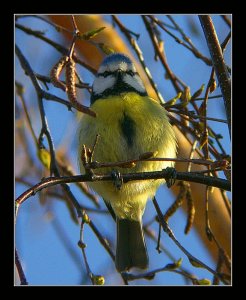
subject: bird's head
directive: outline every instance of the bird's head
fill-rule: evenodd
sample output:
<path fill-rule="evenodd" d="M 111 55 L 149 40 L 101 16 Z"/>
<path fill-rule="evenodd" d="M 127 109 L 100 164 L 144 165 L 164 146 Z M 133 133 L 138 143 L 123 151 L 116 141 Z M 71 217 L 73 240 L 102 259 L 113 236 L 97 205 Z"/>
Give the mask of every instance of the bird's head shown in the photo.
<path fill-rule="evenodd" d="M 105 98 L 114 95 L 118 95 L 122 93 L 134 92 L 143 96 L 146 96 L 147 94 L 146 90 L 138 73 L 133 63 L 130 58 L 123 54 L 118 53 L 114 53 L 106 57 L 101 64 L 99 68 L 95 79 L 93 85 L 91 99 L 91 104 L 98 99 Z"/>

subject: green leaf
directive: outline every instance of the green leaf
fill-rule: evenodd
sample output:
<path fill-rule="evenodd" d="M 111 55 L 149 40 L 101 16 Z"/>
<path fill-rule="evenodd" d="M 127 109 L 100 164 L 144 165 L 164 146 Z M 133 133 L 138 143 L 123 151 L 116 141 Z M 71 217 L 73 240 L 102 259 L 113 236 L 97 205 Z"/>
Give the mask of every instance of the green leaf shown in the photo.
<path fill-rule="evenodd" d="M 105 281 L 105 278 L 103 276 L 99 275 L 94 275 L 93 278 L 93 282 L 97 285 L 104 285 Z"/>
<path fill-rule="evenodd" d="M 50 168 L 51 157 L 49 151 L 45 150 L 47 149 L 42 148 L 38 150 L 37 154 L 42 164 L 48 169 Z"/>
<path fill-rule="evenodd" d="M 175 263 L 167 264 L 165 268 L 170 270 L 174 270 L 180 267 L 182 263 L 182 258 L 180 258 L 180 259 L 174 262 Z"/>
<path fill-rule="evenodd" d="M 115 53 L 114 49 L 110 48 L 110 47 L 103 43 L 97 43 L 97 44 L 102 51 L 107 55 L 109 55 Z"/>
<path fill-rule="evenodd" d="M 91 30 L 81 35 L 81 38 L 85 40 L 88 40 L 93 38 L 97 35 L 103 30 L 107 27 L 101 27 L 93 30 Z"/>
<path fill-rule="evenodd" d="M 203 91 L 205 86 L 205 84 L 201 84 L 203 85 L 192 95 L 191 100 L 193 100 L 199 97 Z"/>
<path fill-rule="evenodd" d="M 204 266 L 200 264 L 200 263 L 195 260 L 194 260 L 191 258 L 189 258 L 189 260 L 192 265 L 193 266 L 197 268 L 204 268 Z"/>
<path fill-rule="evenodd" d="M 215 136 L 209 128 L 208 130 L 208 135 L 213 138 L 217 138 Z"/>
<path fill-rule="evenodd" d="M 90 223 L 90 219 L 88 215 L 85 213 L 83 213 L 82 220 L 84 223 L 89 224 Z"/>
<path fill-rule="evenodd" d="M 163 105 L 164 107 L 168 106 L 169 107 L 174 105 L 177 101 L 177 100 L 181 98 L 182 94 L 182 92 L 179 92 L 176 96 L 168 101 Z"/>
<path fill-rule="evenodd" d="M 211 281 L 208 279 L 204 278 L 204 279 L 197 280 L 197 284 L 200 285 L 211 285 Z"/>
<path fill-rule="evenodd" d="M 210 84 L 209 89 L 210 94 L 211 92 L 212 94 L 217 87 L 217 84 L 215 79 L 214 78 Z"/>

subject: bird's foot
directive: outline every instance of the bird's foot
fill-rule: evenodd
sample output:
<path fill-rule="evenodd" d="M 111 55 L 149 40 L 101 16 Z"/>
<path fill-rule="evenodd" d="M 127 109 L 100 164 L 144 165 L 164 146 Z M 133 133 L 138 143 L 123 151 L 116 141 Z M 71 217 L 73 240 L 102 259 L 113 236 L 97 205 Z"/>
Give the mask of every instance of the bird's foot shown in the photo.
<path fill-rule="evenodd" d="M 114 170 L 111 172 L 111 176 L 113 180 L 114 185 L 119 191 L 121 188 L 123 183 L 123 179 L 119 171 L 118 170 Z"/>
<path fill-rule="evenodd" d="M 170 188 L 175 183 L 177 175 L 176 169 L 172 167 L 168 167 L 164 169 L 166 174 L 164 175 L 168 176 L 166 178 L 166 183 L 168 188 Z"/>

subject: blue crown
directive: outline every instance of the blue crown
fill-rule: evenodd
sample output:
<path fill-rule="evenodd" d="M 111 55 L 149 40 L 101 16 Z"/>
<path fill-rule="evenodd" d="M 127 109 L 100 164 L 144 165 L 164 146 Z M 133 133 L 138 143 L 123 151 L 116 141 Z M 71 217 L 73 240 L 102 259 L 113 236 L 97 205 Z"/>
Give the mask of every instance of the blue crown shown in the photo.
<path fill-rule="evenodd" d="M 102 63 L 102 65 L 106 65 L 112 63 L 119 62 L 123 62 L 121 61 L 128 63 L 128 64 L 132 64 L 132 62 L 130 58 L 124 54 L 119 53 L 115 53 L 110 55 L 106 57 L 105 57 Z"/>

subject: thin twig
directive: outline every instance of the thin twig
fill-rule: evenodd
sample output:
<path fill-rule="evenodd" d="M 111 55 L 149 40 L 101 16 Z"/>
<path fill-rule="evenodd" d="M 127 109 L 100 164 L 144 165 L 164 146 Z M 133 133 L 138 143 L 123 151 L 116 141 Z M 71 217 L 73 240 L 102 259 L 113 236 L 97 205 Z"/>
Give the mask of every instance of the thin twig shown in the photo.
<path fill-rule="evenodd" d="M 26 59 L 17 45 L 15 47 L 16 56 L 17 55 L 20 61 L 22 67 L 30 78 L 33 84 L 36 91 L 37 96 L 40 115 L 42 126 L 40 135 L 39 140 L 40 141 L 42 140 L 42 136 L 45 135 L 48 141 L 51 159 L 50 168 L 51 176 L 54 172 L 57 176 L 58 172 L 55 160 L 54 146 L 53 143 L 46 118 L 44 110 L 43 101 L 43 95 L 42 91 L 43 91 L 37 79 L 34 74 L 30 65 Z"/>
<path fill-rule="evenodd" d="M 30 118 L 26 104 L 26 102 L 23 93 L 24 89 L 22 85 L 20 83 L 16 82 L 15 81 L 16 88 L 16 92 L 20 99 L 25 113 L 26 121 L 27 119 L 27 124 L 32 136 L 35 143 L 38 148 L 38 139 L 37 139 L 32 126 L 32 122 L 31 122 Z"/>
<path fill-rule="evenodd" d="M 22 267 L 18 254 L 17 250 L 15 248 L 15 262 L 18 273 L 20 280 L 20 284 L 23 285 L 28 285 L 28 283 L 26 279 L 25 274 Z"/>
<path fill-rule="evenodd" d="M 227 125 L 228 121 L 226 120 L 215 118 L 199 115 L 196 115 L 190 112 L 183 111 L 179 110 L 174 110 L 169 108 L 165 109 L 170 112 L 178 114 L 182 116 L 183 117 L 182 115 L 186 115 L 193 119 L 208 120 L 214 121 L 217 122 L 226 123 Z"/>
<path fill-rule="evenodd" d="M 206 234 L 209 240 L 212 241 L 212 239 L 213 239 L 211 230 L 210 226 L 209 217 L 209 200 L 208 202 L 210 189 L 207 185 L 205 195 L 205 228 Z"/>
<path fill-rule="evenodd" d="M 218 259 L 216 268 L 216 272 L 219 273 L 222 271 L 223 263 L 224 262 L 223 257 L 221 254 L 221 252 L 219 249 L 218 254 Z M 216 276 L 214 276 L 213 281 L 213 285 L 219 285 L 219 278 Z"/>
<path fill-rule="evenodd" d="M 230 272 L 231 268 L 231 262 L 230 258 L 226 252 L 222 247 L 217 239 L 214 234 L 211 228 L 209 220 L 209 193 L 211 189 L 208 187 L 206 188 L 205 203 L 205 228 L 207 236 L 210 241 L 214 241 L 219 250 L 221 255 L 223 256 L 223 260 Z"/>
<path fill-rule="evenodd" d="M 192 52 L 195 56 L 196 57 L 204 61 L 207 65 L 211 66 L 212 65 L 212 61 L 208 58 L 202 54 L 192 45 L 191 47 L 185 43 L 176 36 L 169 31 L 158 19 L 153 16 L 147 16 L 154 22 L 168 34 L 178 43 L 186 48 Z"/>
<path fill-rule="evenodd" d="M 70 34 L 73 34 L 73 32 L 64 27 L 53 22 L 39 15 L 20 15 L 22 16 L 18 16 L 18 19 L 22 18 L 31 17 L 39 19 L 54 27 L 58 32 L 62 32 L 62 31 L 66 32 Z"/>
<path fill-rule="evenodd" d="M 146 235 L 147 236 L 155 242 L 158 243 L 158 237 L 156 236 L 156 232 L 151 229 L 145 225 L 143 228 Z M 167 256 L 168 258 L 174 262 L 177 261 L 171 252 L 167 250 L 161 242 L 160 240 L 159 242 L 159 250 Z M 182 263 L 181 266 L 178 268 L 181 270 L 189 276 L 194 276 L 194 275 L 190 273 L 187 269 L 182 266 Z M 156 215 L 153 220 L 156 221 Z M 187 277 L 184 277 L 184 279 L 187 279 Z M 161 226 L 160 223 L 159 225 Z"/>
<path fill-rule="evenodd" d="M 172 231 L 167 223 L 164 219 L 162 213 L 158 204 L 155 197 L 152 200 L 154 205 L 157 212 L 157 214 L 163 229 L 165 233 L 169 234 L 168 235 L 178 247 L 188 258 L 192 263 L 200 266 L 207 270 L 214 275 L 218 276 L 223 283 L 227 284 L 227 283 L 220 274 L 219 274 L 204 263 L 195 257 L 186 250 L 178 241 L 175 237 Z"/>
<path fill-rule="evenodd" d="M 231 203 L 228 198 L 225 191 L 221 189 L 220 192 L 221 190 L 221 194 L 226 208 L 229 216 L 231 217 Z"/>
<path fill-rule="evenodd" d="M 129 168 L 130 164 L 135 164 L 139 162 L 156 161 L 167 161 L 180 162 L 184 162 L 191 163 L 199 165 L 209 166 L 213 167 L 214 166 L 227 164 L 228 163 L 225 159 L 221 160 L 214 161 L 206 159 L 201 159 L 181 158 L 161 158 L 157 157 L 145 158 L 140 158 L 144 156 L 144 153 L 137 158 L 125 161 L 111 162 L 99 162 L 95 161 L 88 164 L 91 169 L 95 169 L 107 167 L 116 167 Z"/>
<path fill-rule="evenodd" d="M 185 187 L 185 182 L 181 181 L 176 185 L 180 186 L 180 189 L 175 201 L 173 203 L 168 209 L 163 216 L 164 220 L 167 222 L 168 222 L 169 218 L 174 214 L 183 203 L 183 201 L 185 197 L 186 188 Z M 159 224 L 160 226 L 160 221 Z"/>
<path fill-rule="evenodd" d="M 223 137 L 219 134 L 216 134 L 214 130 L 211 128 L 210 129 L 210 130 L 212 134 L 213 135 L 215 140 L 216 140 L 216 144 L 217 143 L 220 150 L 222 154 L 222 155 L 226 155 L 226 152 L 220 141 L 220 139 Z"/>
<path fill-rule="evenodd" d="M 189 182 L 186 182 L 186 192 L 187 210 L 187 220 L 184 232 L 186 233 L 184 234 L 188 234 L 194 222 L 195 214 L 195 209 L 194 200 L 192 196 L 192 194 L 191 187 Z"/>
<path fill-rule="evenodd" d="M 166 71 L 177 93 L 182 92 L 182 88 L 179 85 L 180 82 L 177 77 L 171 70 L 167 62 L 163 52 L 161 51 L 159 46 L 158 41 L 148 21 L 146 16 L 142 16 L 142 18 L 146 27 L 146 29 L 149 35 L 153 45 L 155 51 L 160 59 L 160 60 Z"/>
<path fill-rule="evenodd" d="M 208 98 L 209 100 L 212 99 L 216 99 L 221 98 L 224 96 L 222 95 L 215 95 L 213 96 L 209 96 Z M 202 97 L 198 98 L 200 97 L 194 99 L 191 101 L 204 101 L 204 97 Z"/>
<path fill-rule="evenodd" d="M 205 158 L 208 159 L 209 159 L 208 140 L 208 134 L 207 115 L 207 107 L 208 97 L 212 83 L 213 82 L 215 73 L 214 68 L 212 68 L 210 76 L 206 89 L 204 100 L 199 109 L 204 117 L 203 122 L 204 120 L 203 125 L 204 127 L 202 136 L 201 141 L 201 145 L 205 154 Z M 203 138 L 203 142 L 202 140 Z"/>
<path fill-rule="evenodd" d="M 75 249 L 70 235 L 66 234 L 65 228 L 66 224 L 63 223 L 65 222 L 61 222 L 56 216 L 54 216 L 51 221 L 51 225 L 52 225 L 56 233 L 56 235 L 60 240 L 63 244 L 64 248 L 67 252 L 72 260 L 74 264 L 79 270 L 80 272 L 80 257 Z"/>
<path fill-rule="evenodd" d="M 69 101 L 63 99 L 57 96 L 47 92 L 43 90 L 42 91 L 42 95 L 44 100 L 51 101 L 53 101 L 61 104 L 66 106 L 69 111 L 71 111 L 72 105 Z"/>
<path fill-rule="evenodd" d="M 43 135 L 46 135 L 48 142 L 49 146 L 49 150 L 51 158 L 50 169 L 51 174 L 54 173 L 54 175 L 58 177 L 60 176 L 56 163 L 54 148 L 53 142 L 51 136 L 45 114 L 43 103 L 43 96 L 44 94 L 42 89 L 31 67 L 17 45 L 16 44 L 15 50 L 18 57 L 20 61 L 22 67 L 30 78 L 33 84 L 37 94 L 39 110 L 42 124 L 41 132 L 40 135 L 39 140 L 41 143 Z M 74 196 L 71 192 L 69 186 L 63 183 L 62 182 L 62 187 L 64 191 L 69 198 L 70 199 L 77 210 L 78 216 L 81 216 L 81 209 L 79 204 Z"/>
<path fill-rule="evenodd" d="M 143 54 L 135 39 L 133 39 L 129 31 L 120 21 L 116 16 L 112 16 L 112 17 L 114 21 L 119 27 L 123 34 L 125 35 L 129 42 L 132 46 L 135 51 L 144 70 L 148 78 L 151 85 L 159 99 L 161 103 L 164 103 L 164 101 L 163 97 L 159 91 L 155 82 L 154 81 L 152 76 L 150 72 L 145 63 L 144 59 Z"/>
<path fill-rule="evenodd" d="M 79 209 L 88 212 L 103 214 L 109 214 L 108 210 L 96 208 L 90 207 L 80 204 L 80 205 Z M 46 195 L 52 197 L 65 201 L 64 200 L 66 201 L 66 198 L 64 198 L 64 195 L 55 191 L 48 191 L 47 190 Z M 26 180 L 22 178 L 17 177 L 16 176 L 15 181 L 23 184 L 29 186 L 27 187 L 31 187 L 34 185 L 32 184 Z M 73 214 L 72 219 L 76 219 L 74 218 L 77 217 L 76 214 Z M 71 210 L 70 207 L 69 210 Z M 77 218 L 76 220 L 77 223 Z M 88 197 L 89 199 L 89 196 Z M 73 209 L 73 206 L 72 207 Z"/>
<path fill-rule="evenodd" d="M 80 234 L 80 239 L 78 244 L 82 252 L 83 258 L 85 263 L 86 269 L 87 274 L 91 281 L 92 285 L 94 285 L 93 274 L 89 266 L 85 250 L 86 246 L 86 245 L 83 240 L 84 223 L 83 219 L 81 223 Z"/>
<path fill-rule="evenodd" d="M 195 276 L 181 270 L 172 269 L 170 266 L 170 264 L 169 264 L 165 266 L 166 267 L 156 269 L 145 273 L 137 274 L 127 273 L 123 273 L 125 278 L 130 281 L 141 279 L 143 279 L 152 280 L 155 276 L 157 273 L 164 272 L 171 272 L 176 273 L 185 277 L 193 282 L 193 284 L 199 280 L 195 277 Z"/>
<path fill-rule="evenodd" d="M 50 77 L 36 73 L 35 72 L 35 76 L 38 77 L 36 78 L 43 82 L 47 83 L 51 83 L 51 81 Z M 77 88 L 86 89 L 90 92 L 91 92 L 91 88 L 89 84 L 87 83 L 80 82 L 75 84 Z M 61 81 L 64 85 L 66 82 L 62 80 Z"/>
<path fill-rule="evenodd" d="M 18 92 L 21 98 L 21 94 L 22 96 L 22 100 L 24 107 L 25 113 L 32 135 L 32 136 L 38 148 L 38 140 L 32 128 L 31 122 L 30 119 L 29 114 L 25 105 L 25 103 L 24 98 L 21 92 L 21 86 L 17 85 L 17 92 Z M 85 189 L 82 189 L 85 194 L 92 200 L 97 207 L 99 207 L 98 202 L 94 195 L 92 195 L 87 191 L 86 193 Z M 72 198 L 72 200 L 77 208 L 77 209 L 81 210 L 82 207 L 79 206 L 74 198 L 70 193 L 70 191 L 65 188 L 67 190 L 63 192 L 67 193 L 66 194 L 71 196 Z M 58 164 L 59 168 L 63 170 L 64 172 L 64 165 L 61 160 Z M 70 176 L 73 175 L 71 172 L 69 174 Z M 68 173 L 67 167 L 66 165 L 66 170 Z M 81 189 L 81 184 L 80 187 Z"/>
<path fill-rule="evenodd" d="M 222 18 L 228 26 L 230 29 L 231 27 L 231 20 L 227 17 L 229 16 L 223 15 L 221 15 Z"/>
<path fill-rule="evenodd" d="M 42 34 L 41 33 L 26 27 L 22 25 L 16 23 L 15 25 L 16 27 L 17 28 L 28 34 L 36 37 L 37 38 L 42 40 L 55 48 L 56 50 L 64 55 L 67 55 L 69 51 L 70 50 L 61 45 L 46 37 Z M 74 52 L 73 57 L 74 61 L 84 67 L 94 75 L 97 73 L 97 70 L 79 59 Z"/>
<path fill-rule="evenodd" d="M 94 223 L 90 218 L 88 224 L 94 233 L 97 237 L 99 241 L 102 245 L 104 248 L 108 253 L 114 262 L 115 262 L 115 256 L 111 249 L 110 248 L 107 242 L 103 237 L 97 228 Z M 121 275 L 122 278 L 125 285 L 128 285 L 128 283 L 126 279 Z"/>
<path fill-rule="evenodd" d="M 172 124 L 176 125 L 180 130 L 189 142 L 189 136 L 188 138 L 187 134 L 191 134 L 194 138 L 200 140 L 200 136 L 201 136 L 200 130 L 198 131 L 199 127 L 194 129 L 189 126 L 185 126 L 181 121 L 176 118 L 171 114 L 169 114 L 169 118 Z M 217 159 L 221 159 L 221 156 L 216 149 L 212 143 L 211 139 L 208 140 L 209 144 L 209 150 L 212 155 Z M 203 157 L 201 153 L 200 155 L 200 152 L 196 152 L 198 153 L 200 157 Z M 192 145 L 192 144 L 190 141 L 189 143 Z M 194 121 L 193 121 L 191 122 L 196 122 Z"/>
<path fill-rule="evenodd" d="M 231 38 L 231 31 L 230 31 L 221 45 L 221 49 L 223 53 L 224 51 L 225 50 L 227 45 L 229 42 Z"/>
<path fill-rule="evenodd" d="M 68 176 L 74 176 L 75 174 L 73 170 L 71 169 L 70 164 L 70 163 L 65 156 L 64 154 L 63 156 L 59 156 L 57 157 L 57 161 L 59 168 L 59 169 L 63 175 Z M 75 183 L 78 187 L 82 192 L 82 193 L 88 197 L 88 199 L 92 200 L 93 204 L 98 208 L 100 207 L 99 201 L 97 196 L 91 192 L 86 184 L 82 182 Z"/>

